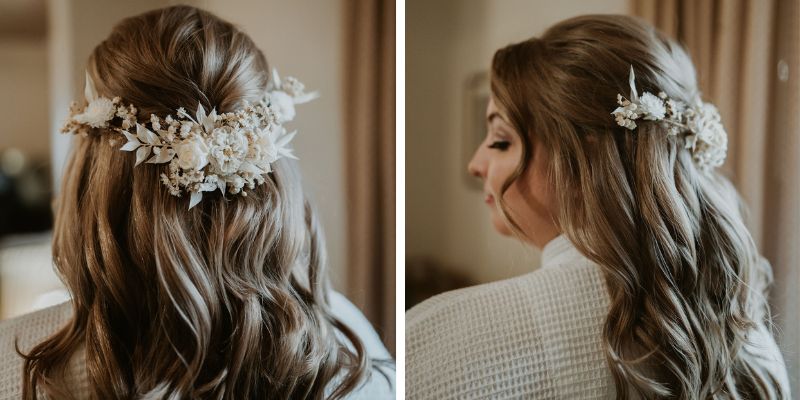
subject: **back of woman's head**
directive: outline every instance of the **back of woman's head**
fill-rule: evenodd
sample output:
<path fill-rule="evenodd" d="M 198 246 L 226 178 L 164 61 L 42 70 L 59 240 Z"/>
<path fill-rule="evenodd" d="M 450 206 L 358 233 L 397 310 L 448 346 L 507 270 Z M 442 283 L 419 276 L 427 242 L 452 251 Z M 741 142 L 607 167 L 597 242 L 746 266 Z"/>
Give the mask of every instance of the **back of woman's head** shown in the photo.
<path fill-rule="evenodd" d="M 742 220 L 737 194 L 726 179 L 700 162 L 688 142 L 687 132 L 671 133 L 666 125 L 642 120 L 634 130 L 619 125 L 611 114 L 617 106 L 617 95 L 630 93 L 629 72 L 633 68 L 638 92 L 663 93 L 671 100 L 693 105 L 699 93 L 693 64 L 684 49 L 644 22 L 627 16 L 596 15 L 571 18 L 552 27 L 541 36 L 498 50 L 493 59 L 491 84 L 493 96 L 525 143 L 521 163 L 504 185 L 507 189 L 531 165 L 532 146 L 543 146 L 550 158 L 548 174 L 559 204 L 557 224 L 583 253 L 603 267 L 612 300 L 604 331 L 605 348 L 620 398 L 635 394 L 648 398 L 776 398 L 786 393 L 770 370 L 747 343 L 767 321 L 766 289 L 771 279 L 769 266 L 760 255 Z"/>
<path fill-rule="evenodd" d="M 315 218 L 302 190 L 296 165 L 283 159 L 273 164 L 265 182 L 240 195 L 207 194 L 198 205 L 188 210 L 188 196 L 176 197 L 162 183 L 161 175 L 169 170 L 165 164 L 138 164 L 132 154 L 119 150 L 124 141 L 116 130 L 99 128 L 77 138 L 55 208 L 54 262 L 72 295 L 74 316 L 68 325 L 26 355 L 25 398 L 34 398 L 37 390 L 59 398 L 67 396 L 60 374 L 74 352 L 85 347 L 86 373 L 94 398 L 319 398 L 347 394 L 363 379 L 369 367 L 363 346 L 353 332 L 333 317 L 328 307 L 324 243 Z M 149 120 L 152 113 L 162 119 L 181 107 L 192 109 L 199 103 L 224 114 L 263 97 L 270 77 L 266 59 L 250 38 L 231 24 L 197 8 L 178 6 L 153 11 L 121 21 L 90 56 L 87 71 L 100 97 L 120 97 L 123 103 L 136 105 L 138 120 Z"/>

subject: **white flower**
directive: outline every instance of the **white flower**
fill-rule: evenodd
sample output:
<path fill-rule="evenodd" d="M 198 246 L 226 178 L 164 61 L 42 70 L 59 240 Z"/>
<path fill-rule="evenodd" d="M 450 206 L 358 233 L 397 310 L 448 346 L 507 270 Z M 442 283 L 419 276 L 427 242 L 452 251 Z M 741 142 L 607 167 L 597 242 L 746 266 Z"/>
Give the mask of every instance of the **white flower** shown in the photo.
<path fill-rule="evenodd" d="M 110 99 L 103 97 L 99 97 L 90 101 L 83 113 L 74 116 L 73 119 L 79 123 L 88 125 L 94 128 L 99 128 L 106 127 L 117 111 L 115 106 Z"/>
<path fill-rule="evenodd" d="M 295 78 L 290 76 L 285 78 L 282 82 L 281 89 L 292 96 L 292 97 L 296 97 L 305 94 L 305 86 L 300 81 Z"/>
<path fill-rule="evenodd" d="M 639 105 L 644 115 L 643 118 L 647 120 L 652 120 L 656 121 L 664 118 L 666 111 L 663 100 L 656 96 L 646 91 L 639 99 Z"/>
<path fill-rule="evenodd" d="M 617 107 L 611 114 L 615 116 L 617 124 L 631 130 L 635 129 L 637 126 L 634 120 L 638 119 L 639 115 L 637 112 L 637 105 L 626 101 L 624 102 L 620 102 L 620 104 L 625 103 L 625 106 Z"/>
<path fill-rule="evenodd" d="M 294 100 L 290 95 L 282 91 L 273 91 L 269 93 L 270 101 L 270 107 L 276 112 L 279 123 L 285 123 L 293 120 L 295 116 Z"/>
<path fill-rule="evenodd" d="M 727 147 L 727 134 L 721 122 L 721 118 L 717 109 L 713 104 L 700 102 L 695 108 L 687 124 L 689 128 L 694 134 L 691 143 L 694 159 L 701 168 L 717 167 L 723 164 L 726 155 Z M 687 148 L 689 145 L 689 141 L 687 141 Z"/>
<path fill-rule="evenodd" d="M 155 131 L 161 130 L 160 120 L 159 119 L 156 115 L 152 114 L 151 115 L 151 120 L 150 118 L 152 130 L 153 129 Z"/>
<path fill-rule="evenodd" d="M 712 168 L 722 166 L 726 157 L 727 146 L 711 145 L 707 144 L 704 142 L 699 142 L 695 152 L 693 153 L 693 157 L 698 166 L 702 169 L 708 170 Z"/>
<path fill-rule="evenodd" d="M 203 182 L 198 185 L 198 191 L 213 191 L 219 189 L 221 182 L 224 186 L 224 182 L 221 181 L 217 175 L 206 175 Z"/>
<path fill-rule="evenodd" d="M 666 112 L 666 108 L 663 100 L 648 92 L 646 92 L 634 102 L 630 102 L 618 94 L 617 99 L 619 106 L 612 113 L 615 117 L 617 124 L 631 130 L 635 129 L 637 125 L 634 121 L 640 118 L 647 120 L 653 120 L 655 121 L 664 119 Z"/>
<path fill-rule="evenodd" d="M 678 122 L 682 120 L 683 115 L 682 111 L 685 106 L 682 102 L 671 100 L 673 99 L 667 99 L 665 103 L 667 114 L 667 118 Z"/>
<path fill-rule="evenodd" d="M 694 107 L 692 114 L 687 122 L 689 129 L 699 136 L 701 140 L 707 132 L 717 130 L 721 127 L 721 119 L 717 110 L 714 106 L 709 103 L 702 103 Z"/>
<path fill-rule="evenodd" d="M 248 156 L 255 164 L 263 167 L 264 164 L 269 164 L 277 160 L 278 156 L 278 151 L 270 131 L 264 130 L 257 133 L 257 139 L 251 148 L 251 152 Z"/>
<path fill-rule="evenodd" d="M 297 132 L 295 131 L 288 133 L 285 128 L 281 126 L 279 129 L 274 130 L 269 133 L 276 149 L 278 158 L 287 157 L 287 158 L 298 159 L 293 154 L 289 144 Z"/>
<path fill-rule="evenodd" d="M 116 116 L 123 119 L 128 118 L 129 112 L 128 114 L 128 110 L 124 107 L 120 106 L 116 108 Z"/>
<path fill-rule="evenodd" d="M 244 187 L 245 183 L 245 180 L 240 176 L 235 174 L 230 176 L 229 175 L 227 182 L 231 185 L 229 190 L 233 193 L 238 193 Z"/>
<path fill-rule="evenodd" d="M 242 131 L 238 131 L 229 126 L 223 126 L 212 130 L 210 138 L 210 150 L 211 162 L 222 175 L 235 174 L 248 153 L 248 140 Z"/>
<path fill-rule="evenodd" d="M 193 123 L 189 121 L 182 121 L 181 123 L 180 132 L 180 136 L 184 138 L 188 136 L 191 131 L 195 129 L 193 128 L 195 127 Z"/>
<path fill-rule="evenodd" d="M 198 171 L 205 167 L 208 163 L 208 157 L 209 149 L 205 142 L 202 138 L 196 136 L 174 146 L 178 160 L 178 165 L 181 169 Z"/>

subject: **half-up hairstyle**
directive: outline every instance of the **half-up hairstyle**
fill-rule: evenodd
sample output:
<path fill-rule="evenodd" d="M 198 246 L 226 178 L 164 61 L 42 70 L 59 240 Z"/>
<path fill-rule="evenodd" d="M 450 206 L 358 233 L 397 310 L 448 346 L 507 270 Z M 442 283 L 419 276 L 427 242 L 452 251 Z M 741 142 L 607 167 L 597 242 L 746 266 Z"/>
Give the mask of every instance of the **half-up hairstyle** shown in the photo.
<path fill-rule="evenodd" d="M 634 131 L 618 126 L 611 113 L 617 106 L 616 95 L 629 93 L 628 76 L 632 65 L 640 92 L 665 93 L 670 98 L 689 103 L 699 94 L 693 64 L 683 48 L 644 22 L 628 16 L 596 15 L 571 18 L 552 27 L 541 36 L 498 50 L 494 56 L 491 71 L 491 87 L 494 99 L 510 120 L 525 146 L 517 171 L 504 183 L 503 193 L 526 171 L 531 162 L 533 143 L 544 146 L 551 159 L 547 173 L 559 205 L 556 223 L 578 249 L 603 269 L 611 302 L 603 333 L 606 354 L 619 398 L 732 399 L 775 399 L 789 396 L 776 361 L 764 358 L 760 345 L 771 333 L 766 291 L 772 280 L 770 265 L 761 257 L 743 221 L 740 199 L 731 184 L 716 171 L 704 172 L 695 163 L 681 136 L 670 136 L 660 124 L 643 122 Z M 510 213 L 501 197 L 499 203 L 507 219 Z"/>
<path fill-rule="evenodd" d="M 77 137 L 56 204 L 53 251 L 55 265 L 72 296 L 73 317 L 66 326 L 25 354 L 23 398 L 70 398 L 63 375 L 71 356 L 85 347 L 85 367 L 92 398 L 200 398 L 204 399 L 341 398 L 366 380 L 372 365 L 355 333 L 332 315 L 329 305 L 324 241 L 316 217 L 303 192 L 297 166 L 285 158 L 275 163 L 265 182 L 243 196 L 208 194 L 196 207 L 187 210 L 188 196 L 176 197 L 158 179 L 168 166 L 161 164 L 145 164 L 135 168 L 133 154 L 120 151 L 121 135 L 113 130 L 96 129 L 85 137 Z M 265 57 L 248 36 L 229 23 L 194 7 L 178 6 L 153 11 L 121 21 L 90 56 L 87 69 L 100 96 L 120 96 L 123 103 L 138 106 L 138 120 L 147 120 L 152 113 L 162 118 L 180 108 L 195 109 L 199 100 L 205 108 L 227 113 L 263 97 L 270 75 Z"/>

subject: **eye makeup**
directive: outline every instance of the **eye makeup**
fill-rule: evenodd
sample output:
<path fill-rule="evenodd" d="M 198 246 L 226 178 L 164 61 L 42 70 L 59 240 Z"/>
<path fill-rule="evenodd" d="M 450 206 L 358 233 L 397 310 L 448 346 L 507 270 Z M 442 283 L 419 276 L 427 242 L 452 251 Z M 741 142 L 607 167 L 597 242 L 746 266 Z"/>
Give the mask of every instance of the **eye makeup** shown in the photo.
<path fill-rule="evenodd" d="M 505 131 L 504 121 L 498 112 L 492 112 L 487 118 L 487 125 L 488 135 L 490 139 L 490 143 L 487 147 L 494 150 L 505 151 L 511 146 L 511 140 L 508 139 L 508 135 Z"/>
<path fill-rule="evenodd" d="M 501 151 L 505 151 L 506 150 L 510 147 L 511 143 L 510 141 L 504 140 L 499 140 L 492 142 L 488 147 L 491 149 L 496 149 Z"/>

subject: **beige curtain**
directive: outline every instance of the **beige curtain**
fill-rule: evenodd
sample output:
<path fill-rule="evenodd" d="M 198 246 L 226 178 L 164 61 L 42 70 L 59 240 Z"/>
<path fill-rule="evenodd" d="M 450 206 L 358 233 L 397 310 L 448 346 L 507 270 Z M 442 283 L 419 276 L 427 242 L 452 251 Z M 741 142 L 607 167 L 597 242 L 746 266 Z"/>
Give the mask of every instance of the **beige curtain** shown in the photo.
<path fill-rule="evenodd" d="M 395 340 L 395 97 L 395 1 L 365 0 L 346 0 L 345 5 L 345 63 L 346 78 L 345 103 L 346 168 L 348 212 L 348 295 L 363 311 L 377 329 L 390 351 L 394 354 Z"/>
<path fill-rule="evenodd" d="M 697 67 L 699 82 L 705 97 L 718 106 L 729 135 L 729 151 L 724 170 L 739 189 L 750 209 L 748 222 L 764 256 L 772 263 L 775 280 L 771 300 L 778 324 L 777 335 L 787 361 L 794 395 L 800 394 L 800 300 L 797 289 L 800 284 L 800 190 L 800 52 L 800 0 L 761 0 L 757 1 L 721 0 L 633 0 L 633 12 L 676 38 L 687 47 Z"/>

